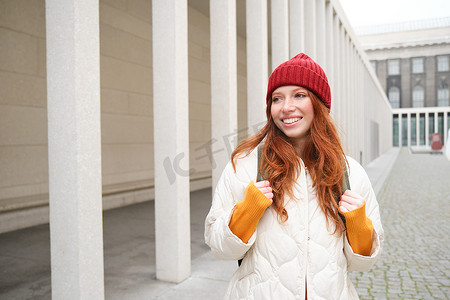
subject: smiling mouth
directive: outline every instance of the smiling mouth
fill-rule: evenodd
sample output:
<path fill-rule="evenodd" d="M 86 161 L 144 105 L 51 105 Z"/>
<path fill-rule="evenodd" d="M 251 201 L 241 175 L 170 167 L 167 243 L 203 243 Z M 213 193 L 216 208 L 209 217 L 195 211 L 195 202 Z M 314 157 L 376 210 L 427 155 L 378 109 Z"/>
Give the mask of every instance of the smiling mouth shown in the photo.
<path fill-rule="evenodd" d="M 303 118 L 297 117 L 295 118 L 284 119 L 281 121 L 285 124 L 291 124 L 296 122 L 302 119 Z"/>

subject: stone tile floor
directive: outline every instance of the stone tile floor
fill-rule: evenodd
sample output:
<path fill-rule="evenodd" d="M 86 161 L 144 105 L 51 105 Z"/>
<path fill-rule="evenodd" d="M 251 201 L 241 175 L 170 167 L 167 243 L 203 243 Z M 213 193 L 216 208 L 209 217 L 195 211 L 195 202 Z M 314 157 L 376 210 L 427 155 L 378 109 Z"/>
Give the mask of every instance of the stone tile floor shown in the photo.
<path fill-rule="evenodd" d="M 444 155 L 412 154 L 406 149 L 402 149 L 393 167 L 391 172 L 377 198 L 380 205 L 380 211 L 385 232 L 385 243 L 381 258 L 370 272 L 364 273 L 352 273 L 351 277 L 356 286 L 361 299 L 450 299 L 450 163 Z"/>

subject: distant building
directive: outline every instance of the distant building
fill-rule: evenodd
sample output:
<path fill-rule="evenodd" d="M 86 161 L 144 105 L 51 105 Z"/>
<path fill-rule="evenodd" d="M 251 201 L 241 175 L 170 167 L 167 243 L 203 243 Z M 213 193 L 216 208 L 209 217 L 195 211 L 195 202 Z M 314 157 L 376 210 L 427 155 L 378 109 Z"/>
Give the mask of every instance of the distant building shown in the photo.
<path fill-rule="evenodd" d="M 434 132 L 441 132 L 443 144 L 450 124 L 450 97 L 449 93 L 450 79 L 450 18 L 437 19 L 393 24 L 371 27 L 363 27 L 356 30 L 362 47 L 366 50 L 367 55 L 394 110 L 393 121 L 393 146 L 400 146 L 429 145 L 429 141 L 425 137 Z"/>
<path fill-rule="evenodd" d="M 386 92 L 393 108 L 429 107 L 438 106 L 449 106 L 450 64 L 450 18 L 394 24 L 375 27 L 360 28 L 358 32 L 361 44 L 365 50 L 379 79 L 381 84 Z"/>

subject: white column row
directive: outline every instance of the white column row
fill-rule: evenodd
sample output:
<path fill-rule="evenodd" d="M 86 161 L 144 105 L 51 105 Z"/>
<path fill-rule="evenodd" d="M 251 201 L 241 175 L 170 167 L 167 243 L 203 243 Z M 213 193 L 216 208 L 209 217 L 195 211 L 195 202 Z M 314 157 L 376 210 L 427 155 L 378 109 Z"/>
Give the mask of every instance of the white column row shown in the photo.
<path fill-rule="evenodd" d="M 383 152 L 392 144 L 392 138 L 388 143 L 386 138 L 389 134 L 382 132 L 392 128 L 392 115 L 388 116 L 390 108 L 387 104 L 386 98 L 377 80 L 369 69 L 366 59 L 363 54 L 355 43 L 353 34 L 348 30 L 346 20 L 339 18 L 342 11 L 338 2 L 333 0 L 325 1 L 325 5 L 320 1 L 313 1 L 317 4 L 312 8 L 311 2 L 305 1 L 305 13 L 312 12 L 313 16 L 305 17 L 305 27 L 315 17 L 315 26 L 308 26 L 308 32 L 316 32 L 316 39 L 310 37 L 306 40 L 312 44 L 305 49 L 311 49 L 319 62 L 321 58 L 321 43 L 322 36 L 320 28 L 322 15 L 325 15 L 325 55 L 323 64 L 328 76 L 332 90 L 333 99 L 331 112 L 337 123 L 344 149 L 348 153 L 358 159 L 364 164 Z M 382 109 L 387 117 L 381 117 L 374 114 L 374 108 Z M 331 44 L 333 50 L 329 50 Z"/>
<path fill-rule="evenodd" d="M 439 123 L 438 115 L 442 113 L 443 117 L 442 123 L 443 127 L 442 137 L 443 135 L 444 144 L 446 143 L 448 136 L 448 116 L 447 118 L 448 111 L 444 110 L 441 111 L 433 111 L 435 112 L 424 111 L 397 113 L 398 117 L 398 124 L 399 134 L 398 139 L 400 147 L 403 146 L 402 141 L 403 130 L 404 130 L 402 122 L 403 118 L 406 118 L 402 115 L 406 115 L 407 122 L 406 120 L 407 147 L 411 146 L 412 138 L 412 124 L 414 124 L 411 120 L 414 115 L 415 119 L 415 125 L 416 127 L 415 132 L 416 136 L 415 141 L 417 146 L 422 146 L 421 138 L 420 138 L 423 133 L 425 140 L 423 146 L 430 146 L 430 124 L 432 124 L 434 133 L 440 132 L 438 127 Z M 423 114 L 424 128 L 421 128 L 420 124 L 422 119 L 421 114 Z M 433 119 L 431 122 L 429 115 L 433 115 Z"/>
<path fill-rule="evenodd" d="M 49 145 L 50 216 L 52 247 L 52 294 L 54 298 L 104 298 L 103 275 L 101 184 L 99 53 L 99 20 L 98 1 L 46 0 Z M 152 0 L 153 85 L 155 196 L 155 218 L 156 270 L 158 279 L 179 283 L 190 275 L 189 158 L 187 0 Z M 285 60 L 304 51 L 323 66 L 328 75 L 332 89 L 332 112 L 337 121 L 345 148 L 355 156 L 362 148 L 357 144 L 364 133 L 364 105 L 358 101 L 363 92 L 358 52 L 335 7 L 336 2 L 329 0 L 271 0 L 272 20 L 272 69 Z M 237 130 L 236 1 L 210 0 L 211 61 L 211 90 L 212 140 L 220 140 Z M 246 0 L 247 91 L 248 125 L 251 132 L 265 121 L 265 103 L 268 73 L 268 39 L 267 0 Z M 213 187 L 229 157 L 215 159 L 217 167 L 213 172 Z M 175 120 L 172 127 L 162 126 L 168 119 Z M 354 119 L 355 112 L 362 115 Z"/>

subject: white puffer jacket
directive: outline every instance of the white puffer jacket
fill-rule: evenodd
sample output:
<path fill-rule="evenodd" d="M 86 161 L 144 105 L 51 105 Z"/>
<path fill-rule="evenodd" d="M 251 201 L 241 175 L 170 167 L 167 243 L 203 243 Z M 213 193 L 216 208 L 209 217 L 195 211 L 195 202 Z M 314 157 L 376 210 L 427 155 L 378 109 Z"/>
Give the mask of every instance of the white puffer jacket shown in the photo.
<path fill-rule="evenodd" d="M 255 149 L 247 157 L 236 160 L 236 174 L 230 163 L 226 166 L 215 190 L 212 206 L 205 222 L 205 240 L 217 258 L 236 261 L 244 257 L 242 264 L 232 276 L 225 299 L 287 300 L 292 299 L 305 299 L 305 288 L 307 288 L 308 299 L 358 299 L 356 291 L 348 277 L 347 271 L 368 271 L 380 256 L 383 242 L 383 230 L 381 225 L 378 204 L 368 176 L 360 164 L 348 156 L 349 166 L 349 178 L 351 189 L 366 199 L 366 214 L 372 221 L 374 226 L 373 243 L 371 256 L 363 256 L 353 253 L 345 234 L 338 236 L 332 234 L 334 225 L 327 228 L 325 216 L 319 206 L 311 177 L 303 166 L 293 190 L 296 200 L 285 199 L 285 207 L 288 213 L 288 221 L 280 225 L 275 211 L 270 206 L 264 213 L 258 224 L 257 229 L 248 242 L 244 243 L 232 233 L 228 226 L 235 203 L 243 199 L 246 187 L 252 181 L 256 182 L 257 172 L 257 150 Z"/>

